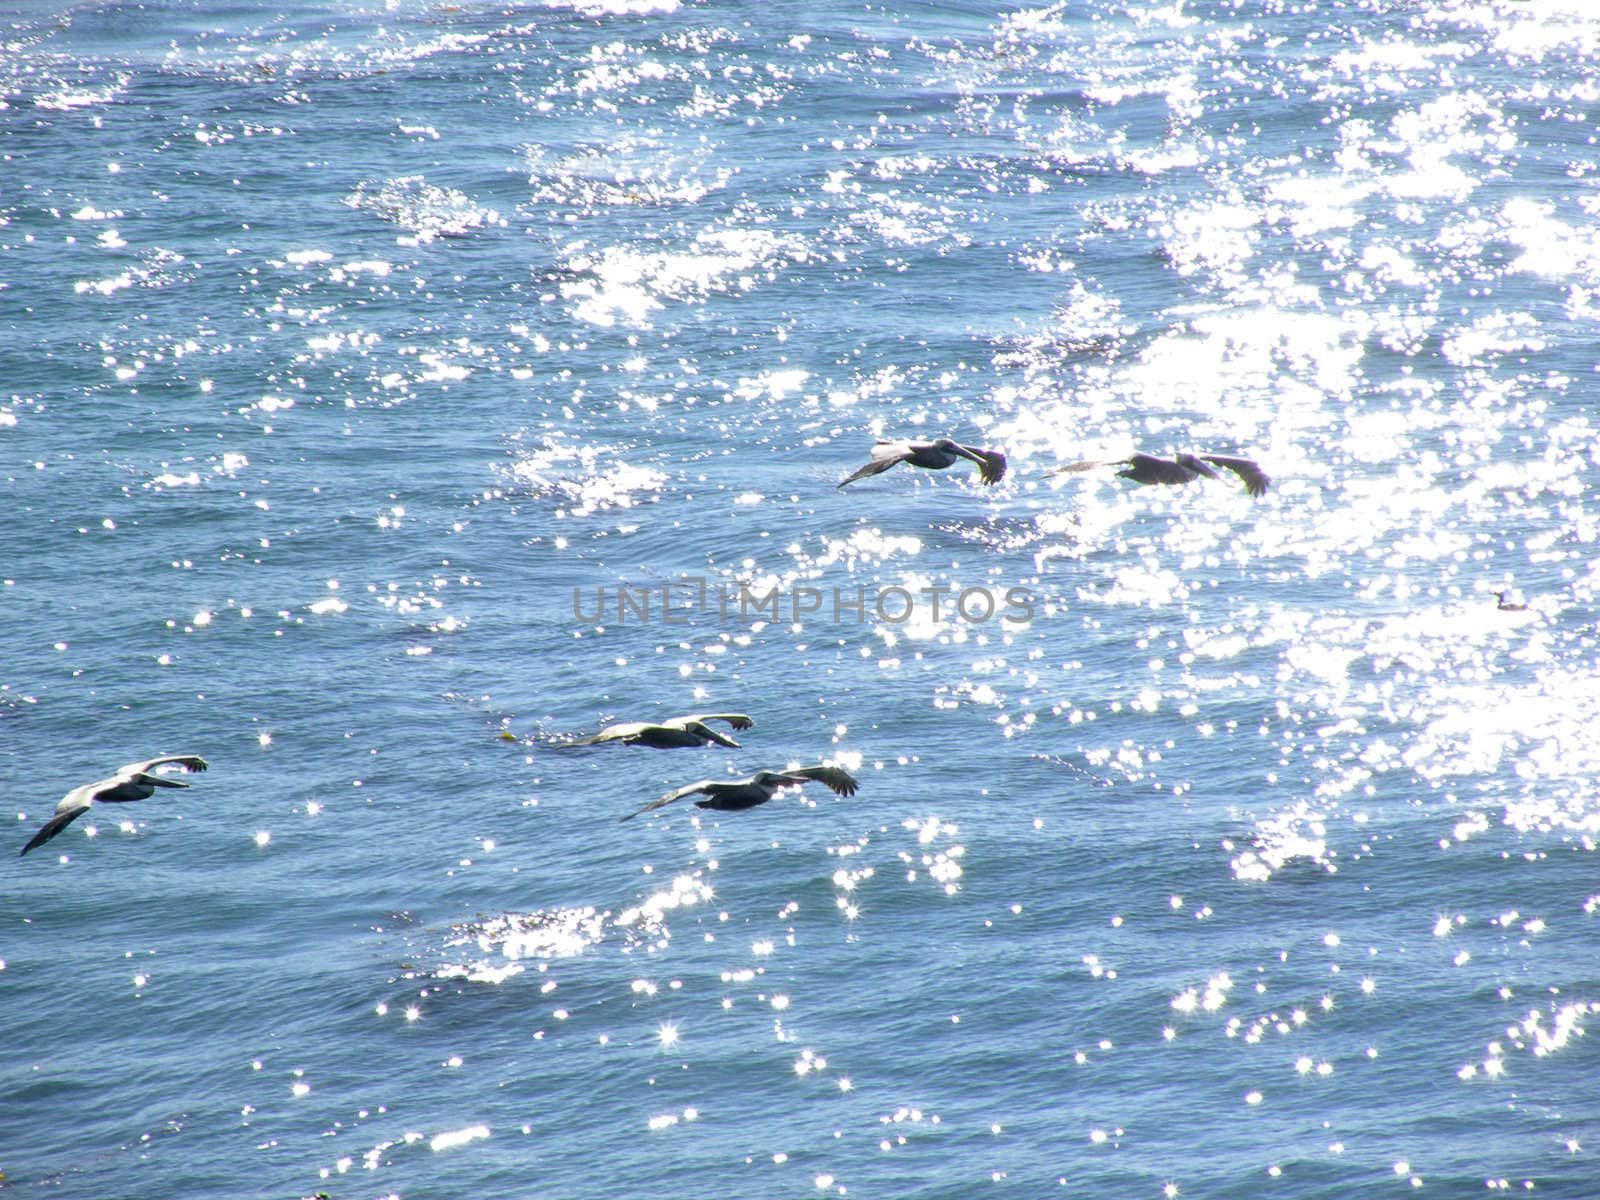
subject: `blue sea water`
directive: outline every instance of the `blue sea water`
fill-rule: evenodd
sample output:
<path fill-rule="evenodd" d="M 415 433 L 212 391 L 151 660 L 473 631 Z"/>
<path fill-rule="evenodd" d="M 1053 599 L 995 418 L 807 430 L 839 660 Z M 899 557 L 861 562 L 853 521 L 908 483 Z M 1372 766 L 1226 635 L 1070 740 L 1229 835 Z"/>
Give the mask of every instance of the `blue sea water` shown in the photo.
<path fill-rule="evenodd" d="M 1597 328 L 1600 324 L 1600 20 L 1586 0 L 1072 0 L 1052 5 L 795 3 L 86 2 L 0 9 L 0 748 L 18 850 L 69 789 L 156 754 L 203 754 L 211 769 L 138 805 L 98 808 L 4 872 L 0 912 L 0 1191 L 51 1197 L 1264 1197 L 1600 1195 L 1600 1059 L 1583 1032 L 1600 1010 Z M 827 760 L 859 777 L 854 798 L 811 785 L 744 813 L 673 804 L 623 825 L 616 819 L 684 783 Z M 1273 481 L 1257 501 L 1232 477 L 1166 489 L 1060 465 L 1190 449 L 1255 457 Z M 746 711 L 740 749 L 559 748 L 606 722 Z M 837 490 L 878 438 L 945 436 L 1007 454 L 1005 480 L 902 467 Z"/>

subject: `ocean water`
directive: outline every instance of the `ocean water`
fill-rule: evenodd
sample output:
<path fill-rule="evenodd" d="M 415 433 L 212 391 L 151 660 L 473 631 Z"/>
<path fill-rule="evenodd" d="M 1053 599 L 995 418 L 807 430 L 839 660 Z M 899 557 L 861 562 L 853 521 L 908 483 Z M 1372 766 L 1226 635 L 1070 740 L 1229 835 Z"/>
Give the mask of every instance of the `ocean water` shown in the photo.
<path fill-rule="evenodd" d="M 98 808 L 4 872 L 0 899 L 0 1190 L 21 1197 L 894 1197 L 1310 1197 L 1600 1194 L 1600 1056 L 1583 1034 L 1600 1009 L 1600 670 L 1597 666 L 1600 280 L 1600 20 L 1587 0 L 798 3 L 88 0 L 0 11 L 0 749 L 18 850 L 68 789 L 155 754 L 203 754 L 211 769 L 140 804 Z M 849 799 L 812 784 L 744 813 L 673 804 L 623 825 L 616 819 L 682 784 L 826 760 L 860 779 Z M 1273 479 L 1258 501 L 1233 478 L 1160 488 L 1062 464 L 1192 449 L 1255 458 Z M 740 749 L 560 748 L 608 722 L 748 712 Z M 879 437 L 946 437 L 1007 454 L 1005 480 L 901 467 L 837 490 Z"/>

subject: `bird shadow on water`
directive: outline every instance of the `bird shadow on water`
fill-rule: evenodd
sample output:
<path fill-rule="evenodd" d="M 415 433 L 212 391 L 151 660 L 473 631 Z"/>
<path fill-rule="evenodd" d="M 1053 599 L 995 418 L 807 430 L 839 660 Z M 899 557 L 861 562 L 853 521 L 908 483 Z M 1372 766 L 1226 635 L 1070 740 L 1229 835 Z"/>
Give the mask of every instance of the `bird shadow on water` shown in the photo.
<path fill-rule="evenodd" d="M 479 914 L 442 926 L 432 925 L 385 931 L 401 940 L 397 980 L 498 985 L 530 971 L 542 975 L 554 961 L 580 959 L 601 950 L 626 954 L 663 945 L 671 938 L 667 915 L 680 907 L 691 906 L 709 898 L 712 890 L 695 875 L 680 875 L 649 894 L 616 906 L 578 905 Z"/>
<path fill-rule="evenodd" d="M 1012 552 L 1024 550 L 1050 538 L 1080 546 L 1085 553 L 1096 547 L 1083 539 L 1086 532 L 1082 518 L 1074 511 L 1020 516 L 992 514 L 970 520 L 957 518 L 933 522 L 932 529 L 966 543 L 998 551 Z"/>

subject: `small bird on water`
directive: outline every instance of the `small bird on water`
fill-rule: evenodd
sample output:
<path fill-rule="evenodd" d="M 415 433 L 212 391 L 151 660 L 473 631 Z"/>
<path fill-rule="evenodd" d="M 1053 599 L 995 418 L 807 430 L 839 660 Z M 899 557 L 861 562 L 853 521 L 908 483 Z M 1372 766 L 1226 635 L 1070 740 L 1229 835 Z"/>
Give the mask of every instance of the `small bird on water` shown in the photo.
<path fill-rule="evenodd" d="M 835 485 L 841 488 L 859 479 L 886 471 L 902 462 L 925 469 L 940 470 L 948 468 L 961 457 L 977 464 L 980 477 L 985 484 L 993 485 L 1003 479 L 1007 464 L 1005 456 L 1000 452 L 967 447 L 946 437 L 927 442 L 891 441 L 880 439 L 871 451 L 871 460 Z"/>
<path fill-rule="evenodd" d="M 180 765 L 190 772 L 203 772 L 209 767 L 205 759 L 191 754 L 156 758 L 124 766 L 112 777 L 72 789 L 59 801 L 54 815 L 37 832 L 21 851 L 21 856 L 47 842 L 96 804 L 135 802 L 150 797 L 157 788 L 188 788 L 189 784 L 152 773 L 155 769 L 168 764 Z"/>
<path fill-rule="evenodd" d="M 1528 604 L 1512 598 L 1512 593 L 1508 591 L 1501 591 L 1497 593 L 1497 609 L 1501 611 L 1528 611 Z"/>
<path fill-rule="evenodd" d="M 594 735 L 563 743 L 562 747 L 578 747 L 613 742 L 659 749 L 702 746 L 713 744 L 738 749 L 741 744 L 707 725 L 707 721 L 723 721 L 737 731 L 751 728 L 754 720 L 747 715 L 736 713 L 702 713 L 671 718 L 658 723 L 642 722 L 619 723 L 607 726 Z"/>
<path fill-rule="evenodd" d="M 693 794 L 703 793 L 707 798 L 695 802 L 697 807 L 725 811 L 745 810 L 766 803 L 784 786 L 801 786 L 810 781 L 821 782 L 837 795 L 853 796 L 858 789 L 858 781 L 843 769 L 825 764 L 777 771 L 763 770 L 746 779 L 718 781 L 704 780 L 679 788 L 620 818 L 623 822 Z"/>
<path fill-rule="evenodd" d="M 1129 457 L 1115 460 L 1090 460 L 1073 463 L 1057 468 L 1057 473 L 1076 473 L 1103 466 L 1120 465 L 1124 468 L 1116 474 L 1142 484 L 1185 484 L 1199 478 L 1221 479 L 1208 463 L 1225 468 L 1240 476 L 1249 495 L 1259 498 L 1268 490 L 1270 478 L 1254 460 L 1223 455 L 1180 453 L 1169 459 L 1138 453 Z"/>

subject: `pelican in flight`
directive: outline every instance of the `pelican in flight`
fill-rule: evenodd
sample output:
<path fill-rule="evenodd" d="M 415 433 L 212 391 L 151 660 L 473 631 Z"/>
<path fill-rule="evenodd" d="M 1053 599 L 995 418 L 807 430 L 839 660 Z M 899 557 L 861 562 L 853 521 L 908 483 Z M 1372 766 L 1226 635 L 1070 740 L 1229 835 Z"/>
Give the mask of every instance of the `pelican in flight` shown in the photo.
<path fill-rule="evenodd" d="M 149 798 L 157 788 L 187 788 L 190 784 L 151 773 L 156 769 L 167 764 L 177 764 L 192 772 L 204 772 L 209 764 L 201 757 L 190 755 L 177 755 L 157 758 L 124 766 L 112 777 L 72 789 L 59 801 L 54 815 L 38 831 L 21 851 L 21 856 L 47 842 L 96 804 L 133 802 Z"/>
<path fill-rule="evenodd" d="M 940 470 L 950 467 L 961 457 L 977 464 L 980 477 L 985 484 L 994 485 L 1004 476 L 1007 464 L 1005 456 L 999 452 L 966 447 L 947 438 L 940 438 L 930 442 L 889 441 L 880 439 L 871 450 L 871 461 L 841 480 L 837 487 L 841 488 L 859 479 L 883 472 L 902 462 L 925 469 Z"/>
<path fill-rule="evenodd" d="M 730 748 L 740 748 L 739 743 L 707 725 L 708 720 L 725 722 L 735 730 L 749 729 L 755 722 L 748 716 L 737 713 L 703 713 L 671 718 L 660 723 L 634 722 L 609 725 L 593 735 L 562 744 L 567 747 L 587 746 L 610 742 L 646 746 L 657 749 L 705 746 L 713 743 Z"/>
<path fill-rule="evenodd" d="M 800 786 L 812 781 L 822 783 L 838 795 L 853 796 L 859 788 L 857 780 L 841 768 L 823 765 L 778 770 L 763 770 L 746 779 L 717 781 L 705 780 L 679 788 L 620 818 L 625 821 L 694 794 L 703 793 L 707 798 L 695 802 L 697 807 L 725 811 L 745 810 L 766 803 L 780 789 L 787 786 Z"/>
<path fill-rule="evenodd" d="M 1080 472 L 1103 466 L 1120 465 L 1124 468 L 1116 474 L 1142 484 L 1184 484 L 1201 477 L 1216 479 L 1222 478 L 1209 464 L 1228 469 L 1240 477 L 1250 495 L 1259 499 L 1268 489 L 1270 478 L 1253 460 L 1225 455 L 1180 453 L 1169 459 L 1136 453 L 1127 458 L 1115 460 L 1093 460 L 1073 463 L 1058 468 L 1057 473 Z"/>

